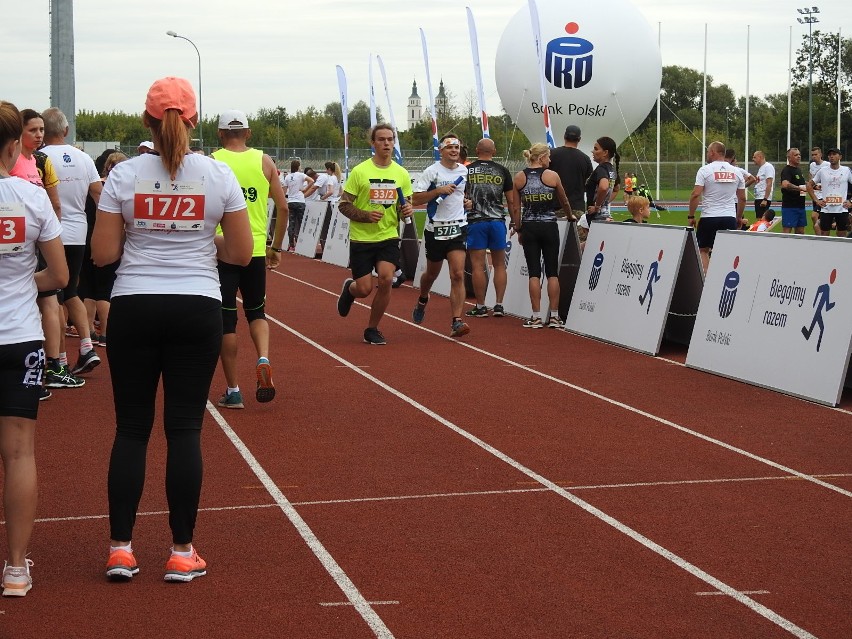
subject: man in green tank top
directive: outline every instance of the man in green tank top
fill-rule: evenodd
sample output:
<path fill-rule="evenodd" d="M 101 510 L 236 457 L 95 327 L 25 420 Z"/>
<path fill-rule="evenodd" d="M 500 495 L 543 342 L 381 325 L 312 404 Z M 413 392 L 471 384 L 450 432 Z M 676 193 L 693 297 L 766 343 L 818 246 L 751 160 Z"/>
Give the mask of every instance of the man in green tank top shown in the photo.
<path fill-rule="evenodd" d="M 230 110 L 220 114 L 218 134 L 222 148 L 212 154 L 214 159 L 225 162 L 234 172 L 245 196 L 254 243 L 252 259 L 247 266 L 239 266 L 219 261 L 218 266 L 222 298 L 223 336 L 220 358 L 227 383 L 227 389 L 218 402 L 219 407 L 235 409 L 245 408 L 237 378 L 237 339 L 236 335 L 237 313 L 236 297 L 238 289 L 243 299 L 243 308 L 258 358 L 256 366 L 256 398 L 258 402 L 270 402 L 275 395 L 269 356 L 269 328 L 265 316 L 265 297 L 266 269 L 279 265 L 282 242 L 288 219 L 287 201 L 273 159 L 261 151 L 247 146 L 251 133 L 246 115 L 241 111 Z M 266 248 L 268 214 L 267 201 L 271 196 L 278 211 L 272 244 Z"/>

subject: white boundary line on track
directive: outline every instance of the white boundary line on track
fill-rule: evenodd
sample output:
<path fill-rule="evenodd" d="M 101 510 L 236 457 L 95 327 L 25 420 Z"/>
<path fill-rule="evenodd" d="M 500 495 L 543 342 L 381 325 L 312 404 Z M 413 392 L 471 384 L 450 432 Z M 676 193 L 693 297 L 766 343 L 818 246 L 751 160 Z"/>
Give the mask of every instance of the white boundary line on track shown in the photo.
<path fill-rule="evenodd" d="M 466 348 L 557 384 L 567 387 L 596 399 L 644 417 L 650 420 L 677 430 L 781 471 L 795 476 L 850 498 L 852 498 L 852 492 L 818 479 L 812 475 L 804 473 L 722 441 L 635 407 L 526 366 L 504 357 L 437 332 L 391 314 L 386 314 L 386 316 L 447 340 Z M 307 282 L 279 272 L 281 276 L 337 297 L 337 294 Z M 277 320 L 267 317 L 277 324 L 306 340 L 310 340 Z M 317 344 L 317 348 L 324 348 Z"/>
<path fill-rule="evenodd" d="M 213 404 L 208 400 L 207 408 L 222 430 L 275 501 L 328 573 L 378 638 L 383 639 L 393 639 L 394 636 L 361 593 L 320 541 L 297 511 Z"/>
<path fill-rule="evenodd" d="M 800 639 L 817 639 L 812 634 L 765 606 L 732 587 L 601 510 L 505 454 L 489 444 L 370 374 L 273 317 L 267 315 L 268 319 L 329 357 L 346 366 L 351 370 L 434 420 L 513 468 L 607 524 L 713 588 L 729 596 L 759 615 Z M 282 493 L 281 497 L 298 517 Z"/>
<path fill-rule="evenodd" d="M 498 495 L 509 495 L 548 492 L 548 487 L 530 488 L 502 489 L 385 496 L 291 502 L 294 507 L 321 505 L 333 505 L 372 502 L 391 502 L 395 501 L 471 497 Z M 799 480 L 794 476 L 780 476 L 725 478 L 647 482 L 637 482 L 612 484 L 565 486 L 567 490 L 603 490 L 627 488 L 647 488 L 692 485 L 711 485 L 729 483 L 779 481 Z M 278 503 L 268 503 L 198 508 L 200 512 L 219 512 L 273 508 L 278 507 Z M 48 517 L 35 519 L 35 523 L 51 523 L 107 519 L 109 514 L 98 514 L 61 517 Z M 137 517 L 154 516 L 167 516 L 169 512 L 164 510 L 139 512 Z M 818 476 L 825 477 L 845 478 L 852 477 L 851 473 L 833 473 Z M 0 525 L 5 525 L 6 521 L 0 520 Z"/>

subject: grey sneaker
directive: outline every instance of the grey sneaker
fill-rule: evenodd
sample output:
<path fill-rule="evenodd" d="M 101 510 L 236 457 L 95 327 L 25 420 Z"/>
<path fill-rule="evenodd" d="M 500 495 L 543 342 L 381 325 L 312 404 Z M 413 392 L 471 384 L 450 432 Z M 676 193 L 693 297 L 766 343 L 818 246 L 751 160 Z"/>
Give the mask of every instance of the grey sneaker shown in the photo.
<path fill-rule="evenodd" d="M 525 321 L 522 325 L 524 328 L 528 328 L 539 329 L 544 327 L 541 318 L 531 318 Z"/>
<path fill-rule="evenodd" d="M 86 353 L 80 355 L 77 363 L 71 371 L 72 375 L 78 375 L 90 372 L 102 362 L 94 349 L 94 348 Z"/>
<path fill-rule="evenodd" d="M 550 328 L 563 329 L 564 325 L 560 318 L 556 315 L 551 315 L 548 322 L 547 326 Z"/>
<path fill-rule="evenodd" d="M 504 308 L 502 304 L 495 304 L 495 305 L 492 310 L 492 316 L 495 317 L 503 317 L 505 314 Z"/>

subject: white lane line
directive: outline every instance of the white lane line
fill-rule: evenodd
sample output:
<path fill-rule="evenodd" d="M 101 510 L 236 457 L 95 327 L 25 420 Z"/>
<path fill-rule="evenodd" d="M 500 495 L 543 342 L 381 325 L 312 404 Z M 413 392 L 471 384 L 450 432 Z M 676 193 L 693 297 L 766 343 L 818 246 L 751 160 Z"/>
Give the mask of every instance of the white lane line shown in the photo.
<path fill-rule="evenodd" d="M 379 639 L 393 639 L 393 635 L 369 603 L 331 555 L 260 464 L 212 403 L 207 401 L 207 409 L 283 512 L 296 529 L 311 550 L 353 606 Z"/>
<path fill-rule="evenodd" d="M 501 489 L 474 491 L 466 491 L 369 497 L 291 502 L 294 507 L 306 506 L 346 504 L 369 502 L 386 502 L 442 498 L 452 498 L 549 492 L 546 487 L 534 488 Z M 749 482 L 759 482 L 785 480 L 800 480 L 794 476 L 768 476 L 760 477 L 722 478 L 691 480 L 682 480 L 570 486 L 563 486 L 573 491 L 584 490 L 597 490 L 648 487 L 681 486 L 695 484 L 715 484 Z M 35 523 L 52 523 L 108 519 L 107 514 L 36 518 Z M 200 512 L 213 512 L 278 508 L 277 503 L 198 508 Z M 154 516 L 165 516 L 170 513 L 164 510 L 140 512 L 137 517 Z M 814 476 L 829 478 L 852 478 L 852 473 L 833 473 Z M 0 520 L 0 525 L 6 525 L 5 520 Z"/>
<path fill-rule="evenodd" d="M 746 607 L 800 639 L 816 639 L 813 635 L 779 614 L 737 590 L 693 564 L 560 486 L 505 454 L 499 450 L 423 405 L 349 362 L 345 359 L 271 316 L 267 316 L 268 319 L 329 357 L 347 366 L 353 371 L 482 449 L 519 472 L 534 480 L 608 525 L 697 578 L 734 599 Z"/>
<path fill-rule="evenodd" d="M 722 592 L 716 591 L 711 591 L 707 592 L 696 592 L 695 594 L 698 596 L 721 596 L 727 594 Z M 750 591 L 739 591 L 745 595 L 757 595 L 770 594 L 770 591 L 764 590 L 752 590 Z"/>
<path fill-rule="evenodd" d="M 820 480 L 813 476 L 796 470 L 774 461 L 686 427 L 664 418 L 542 372 L 509 359 L 447 336 L 391 314 L 385 314 L 389 317 L 450 341 L 470 350 L 525 371 L 531 374 L 587 395 L 601 401 L 656 422 L 743 456 L 800 478 L 848 497 L 852 499 L 852 492 Z M 338 296 L 327 290 L 287 275 L 281 274 L 283 276 L 321 291 Z M 279 321 L 268 318 L 287 330 L 299 335 L 295 330 L 289 328 Z M 306 336 L 301 338 L 310 341 Z"/>
<path fill-rule="evenodd" d="M 352 603 L 347 601 L 348 602 L 320 602 L 318 605 L 327 607 L 344 606 L 349 606 L 353 605 Z M 380 605 L 396 605 L 400 603 L 399 601 L 390 600 L 386 601 L 374 601 L 368 602 L 371 606 Z"/>

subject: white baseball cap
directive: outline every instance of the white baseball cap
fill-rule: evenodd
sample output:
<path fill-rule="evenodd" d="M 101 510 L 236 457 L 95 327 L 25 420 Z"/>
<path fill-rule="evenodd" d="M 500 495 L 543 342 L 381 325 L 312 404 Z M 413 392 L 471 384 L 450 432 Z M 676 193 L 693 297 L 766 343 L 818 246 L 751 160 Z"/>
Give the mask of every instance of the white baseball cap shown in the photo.
<path fill-rule="evenodd" d="M 150 141 L 144 141 L 139 144 L 137 148 L 141 148 L 143 147 L 152 150 L 154 150 L 154 146 L 152 142 Z"/>
<path fill-rule="evenodd" d="M 244 112 L 237 110 L 227 110 L 220 115 L 218 124 L 218 128 L 224 130 L 234 130 L 249 129 L 248 119 Z"/>

